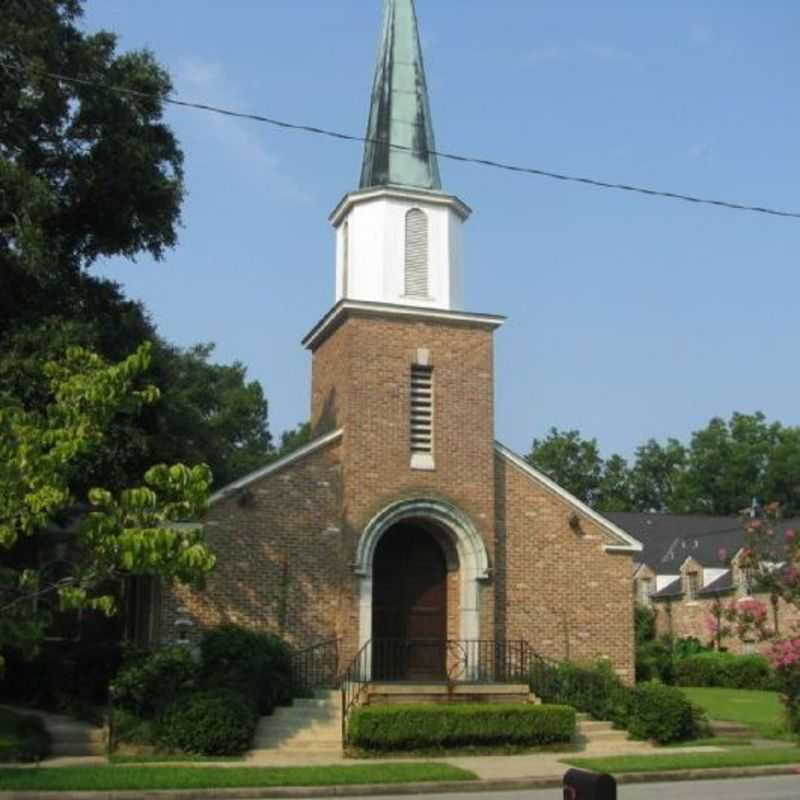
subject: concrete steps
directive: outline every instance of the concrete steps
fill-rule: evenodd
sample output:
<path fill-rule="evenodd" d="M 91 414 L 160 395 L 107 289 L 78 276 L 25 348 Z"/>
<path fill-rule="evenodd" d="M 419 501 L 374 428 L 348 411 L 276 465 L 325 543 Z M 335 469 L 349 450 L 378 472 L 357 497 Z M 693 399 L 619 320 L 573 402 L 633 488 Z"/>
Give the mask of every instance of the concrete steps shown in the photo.
<path fill-rule="evenodd" d="M 106 752 L 106 731 L 79 720 L 62 715 L 27 709 L 19 709 L 11 708 L 19 713 L 39 717 L 43 722 L 52 739 L 51 746 L 51 758 L 70 757 L 87 757 L 104 756 Z"/>
<path fill-rule="evenodd" d="M 648 752 L 654 749 L 652 743 L 629 740 L 627 730 L 614 729 L 612 722 L 593 720 L 588 714 L 578 714 L 576 732 L 574 743 L 579 746 L 581 750 L 594 753 L 611 752 L 624 749 L 625 752 Z"/>
<path fill-rule="evenodd" d="M 341 718 L 341 694 L 335 691 L 318 692 L 316 698 L 295 700 L 293 706 L 276 709 L 272 716 L 260 718 L 254 738 L 253 747 L 247 759 L 263 761 L 271 755 L 289 756 L 294 755 L 336 755 L 342 752 Z"/>

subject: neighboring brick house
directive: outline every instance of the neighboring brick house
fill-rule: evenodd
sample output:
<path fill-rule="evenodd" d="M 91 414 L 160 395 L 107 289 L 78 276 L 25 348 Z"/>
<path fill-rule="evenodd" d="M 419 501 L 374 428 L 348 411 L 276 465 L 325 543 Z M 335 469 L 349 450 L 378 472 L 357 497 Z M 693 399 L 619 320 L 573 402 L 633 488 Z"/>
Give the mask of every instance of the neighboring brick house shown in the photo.
<path fill-rule="evenodd" d="M 462 226 L 471 212 L 463 202 L 441 190 L 413 0 L 387 0 L 384 37 L 376 76 L 360 188 L 343 198 L 330 217 L 336 232 L 336 303 L 303 340 L 312 358 L 311 401 L 312 441 L 300 450 L 222 489 L 213 497 L 206 523 L 209 543 L 219 558 L 203 592 L 179 588 L 163 593 L 159 606 L 159 640 L 193 642 L 208 628 L 228 621 L 279 633 L 300 649 L 335 637 L 343 666 L 368 642 L 378 640 L 504 642 L 523 639 L 542 656 L 583 660 L 607 657 L 624 680 L 634 680 L 630 571 L 640 544 L 620 527 L 592 510 L 498 442 L 494 435 L 494 334 L 504 318 L 462 311 Z M 439 676 L 442 664 L 414 664 L 415 675 Z"/>
<path fill-rule="evenodd" d="M 755 598 L 767 607 L 770 627 L 785 631 L 800 621 L 798 610 L 781 599 L 759 591 L 750 575 L 740 565 L 741 553 L 746 544 L 743 526 L 737 517 L 648 513 L 609 513 L 607 517 L 636 537 L 644 547 L 634 563 L 632 592 L 635 602 L 650 606 L 655 612 L 657 632 L 681 638 L 695 637 L 705 644 L 713 644 L 712 630 L 709 625 L 715 604 L 719 602 L 726 606 L 745 598 Z M 723 638 L 722 646 L 733 652 L 752 652 L 758 644 L 754 641 L 743 641 L 733 635 Z M 800 526 L 800 520 L 788 520 L 776 526 L 777 540 L 782 541 L 784 530 Z"/>

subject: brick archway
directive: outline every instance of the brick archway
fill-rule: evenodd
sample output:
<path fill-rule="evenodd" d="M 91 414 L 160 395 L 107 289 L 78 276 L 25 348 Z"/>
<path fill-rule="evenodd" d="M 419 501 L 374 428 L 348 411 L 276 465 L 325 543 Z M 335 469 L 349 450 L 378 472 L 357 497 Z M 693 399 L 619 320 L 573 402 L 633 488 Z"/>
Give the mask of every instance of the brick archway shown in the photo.
<path fill-rule="evenodd" d="M 405 520 L 424 520 L 432 522 L 448 537 L 457 554 L 459 577 L 459 638 L 466 640 L 480 639 L 480 581 L 488 579 L 489 559 L 483 539 L 467 515 L 454 506 L 444 501 L 425 498 L 414 498 L 396 502 L 379 512 L 365 527 L 357 546 L 354 570 L 359 579 L 359 647 L 363 647 L 372 637 L 373 603 L 373 574 L 375 550 L 383 534 L 396 524 Z"/>

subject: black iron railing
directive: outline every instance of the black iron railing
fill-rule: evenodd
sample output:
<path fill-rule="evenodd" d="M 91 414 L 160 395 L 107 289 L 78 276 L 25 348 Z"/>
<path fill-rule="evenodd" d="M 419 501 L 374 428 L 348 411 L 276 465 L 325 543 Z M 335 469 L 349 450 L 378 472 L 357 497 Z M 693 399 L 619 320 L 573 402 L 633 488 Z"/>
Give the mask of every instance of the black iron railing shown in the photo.
<path fill-rule="evenodd" d="M 293 652 L 291 656 L 291 668 L 294 693 L 298 696 L 308 696 L 318 689 L 333 689 L 339 686 L 339 639 L 329 639 L 302 650 Z"/>
<path fill-rule="evenodd" d="M 353 709 L 362 702 L 370 683 L 426 682 L 445 683 L 450 686 L 465 683 L 528 683 L 533 654 L 525 640 L 447 640 L 425 639 L 372 639 L 361 648 L 341 678 L 343 740 L 347 743 L 347 725 L 349 716 Z"/>

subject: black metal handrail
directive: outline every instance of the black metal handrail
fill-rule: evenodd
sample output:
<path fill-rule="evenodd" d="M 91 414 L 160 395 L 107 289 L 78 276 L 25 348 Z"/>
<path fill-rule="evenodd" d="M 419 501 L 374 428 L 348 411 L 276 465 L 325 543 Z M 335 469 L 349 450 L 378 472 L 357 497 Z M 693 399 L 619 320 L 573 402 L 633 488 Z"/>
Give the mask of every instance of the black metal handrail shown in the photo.
<path fill-rule="evenodd" d="M 363 695 L 370 682 L 372 655 L 372 641 L 368 641 L 358 652 L 342 675 L 341 680 L 342 724 L 342 740 L 345 745 L 348 741 L 348 718 L 353 709 L 360 704 Z"/>
<path fill-rule="evenodd" d="M 309 695 L 318 689 L 332 689 L 338 687 L 339 669 L 339 639 L 329 639 L 299 651 L 294 651 L 291 655 L 291 671 L 294 691 L 296 695 Z"/>
<path fill-rule="evenodd" d="M 473 683 L 528 683 L 534 654 L 526 640 L 449 640 L 427 639 L 374 639 L 367 642 L 358 652 L 341 678 L 343 741 L 347 742 L 348 719 L 353 709 L 360 704 L 371 683 L 424 682 L 445 683 L 449 686 Z"/>

